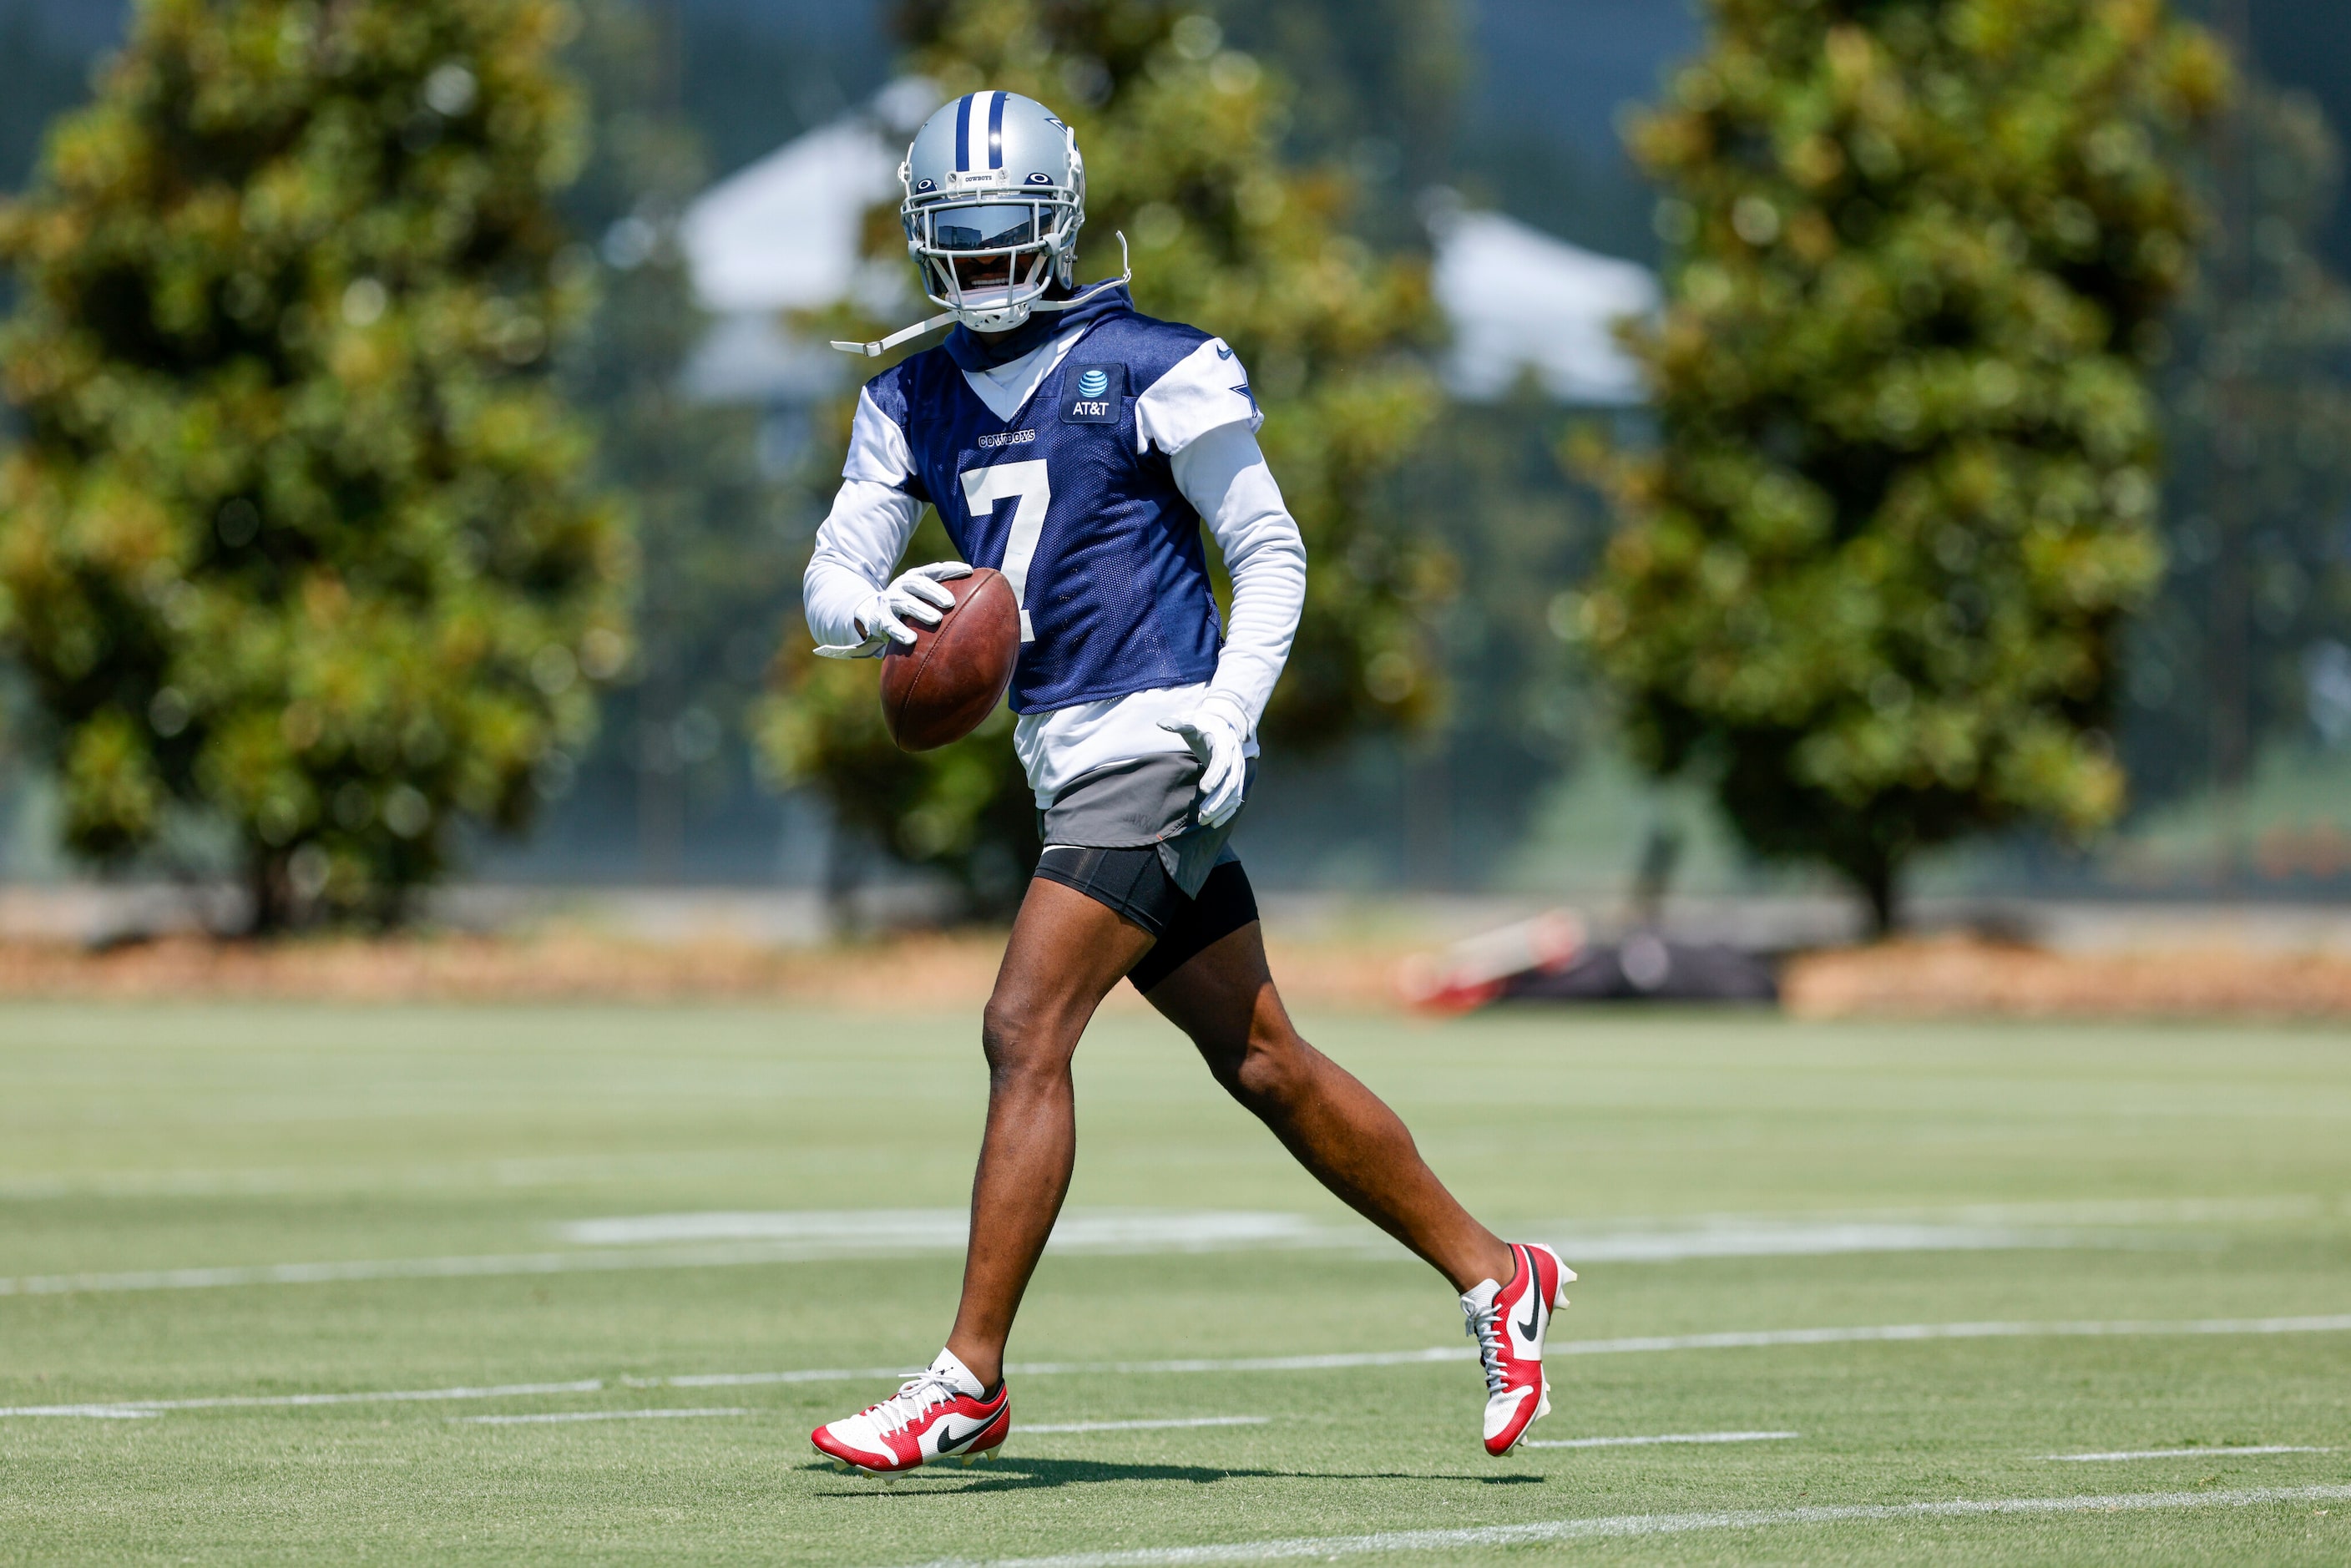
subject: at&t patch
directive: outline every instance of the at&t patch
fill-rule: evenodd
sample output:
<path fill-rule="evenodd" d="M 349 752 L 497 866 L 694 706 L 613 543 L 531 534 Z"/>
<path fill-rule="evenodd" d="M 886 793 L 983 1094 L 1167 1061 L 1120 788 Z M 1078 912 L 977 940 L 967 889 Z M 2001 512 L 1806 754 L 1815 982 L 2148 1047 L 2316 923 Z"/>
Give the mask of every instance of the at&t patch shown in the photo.
<path fill-rule="evenodd" d="M 1084 364 L 1067 367 L 1062 379 L 1061 423 L 1113 424 L 1119 422 L 1126 384 L 1126 367 L 1123 364 Z"/>

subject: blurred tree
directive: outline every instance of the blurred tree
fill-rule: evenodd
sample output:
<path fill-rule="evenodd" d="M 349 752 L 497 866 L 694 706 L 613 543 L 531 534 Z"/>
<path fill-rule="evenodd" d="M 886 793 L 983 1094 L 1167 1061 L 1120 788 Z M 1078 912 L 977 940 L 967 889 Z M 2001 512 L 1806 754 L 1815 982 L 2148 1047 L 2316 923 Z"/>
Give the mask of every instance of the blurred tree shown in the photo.
<path fill-rule="evenodd" d="M 1423 244 L 1418 209 L 1420 194 L 1455 176 L 1458 108 L 1469 67 L 1463 7 L 1455 0 L 1220 0 L 1213 11 L 1234 47 L 1252 54 L 1291 82 L 1283 146 L 1293 162 L 1344 167 L 1353 177 L 1355 193 L 1349 226 L 1374 244 L 1411 248 Z"/>
<path fill-rule="evenodd" d="M 1448 559 L 1374 504 L 1379 484 L 1421 440 L 1439 405 L 1433 381 L 1415 353 L 1437 330 L 1421 263 L 1380 259 L 1343 233 L 1351 184 L 1339 170 L 1285 168 L 1279 154 L 1289 89 L 1251 56 L 1226 47 L 1218 22 L 1164 0 L 906 0 L 900 14 L 913 64 L 952 95 L 990 87 L 1027 93 L 1066 112 L 1088 160 L 1089 214 L 1081 278 L 1115 271 L 1120 230 L 1132 241 L 1138 307 L 1156 316 L 1198 323 L 1235 345 L 1269 417 L 1261 442 L 1306 538 L 1312 567 L 1301 632 L 1265 726 L 1276 745 L 1325 747 L 1368 729 L 1413 723 L 1437 703 L 1427 620 L 1452 588 Z M 1034 853 L 1033 805 L 1010 747 L 996 731 L 921 758 L 893 753 L 882 740 L 872 666 L 807 659 L 804 632 L 792 632 L 763 729 L 780 776 L 819 787 L 842 822 L 871 833 L 897 855 L 950 871 L 982 906 L 1001 909 L 1017 900 Z M 869 235 L 875 256 L 903 257 L 903 238 L 893 209 L 877 211 Z M 819 448 L 829 455 L 845 442 L 849 404 L 831 413 Z M 912 559 L 943 556 L 946 539 L 932 520 Z M 849 321 L 834 336 L 865 335 L 881 321 Z"/>
<path fill-rule="evenodd" d="M 684 112 L 695 127 L 715 171 L 731 173 L 797 136 L 839 119 L 888 82 L 893 62 L 878 2 L 841 5 L 835 0 L 804 0 L 784 5 L 684 5 L 660 0 L 681 34 L 679 58 Z"/>
<path fill-rule="evenodd" d="M 2205 0 L 2202 11 L 2239 56 L 2274 86 L 2308 95 L 2333 125 L 2351 124 L 2351 74 L 2343 65 L 2351 56 L 2351 10 L 2339 0 Z M 2351 272 L 2351 204 L 2336 204 L 2321 215 L 2315 238 L 2326 260 L 2338 273 Z"/>
<path fill-rule="evenodd" d="M 703 144 L 685 114 L 680 18 L 646 0 L 590 0 L 570 58 L 588 87 L 596 123 L 595 151 L 563 206 L 575 229 L 601 237 L 595 253 L 601 285 L 594 317 L 563 360 L 564 385 L 597 428 L 596 473 L 632 501 L 641 560 L 636 587 L 637 655 L 604 700 L 604 723 L 568 779 L 569 801 L 550 830 L 611 842 L 615 816 L 633 816 L 639 873 L 654 881 L 674 881 L 684 873 L 684 848 L 699 821 L 757 793 L 746 716 L 762 693 L 776 627 L 794 603 L 805 546 L 783 527 L 784 503 L 793 493 L 762 468 L 760 411 L 699 399 L 687 382 L 692 359 L 709 325 L 695 303 L 676 227 L 687 203 L 707 180 Z M 556 789 L 568 784 L 560 760 L 542 775 Z"/>
<path fill-rule="evenodd" d="M 1564 646 L 1573 597 L 1562 591 L 1590 577 L 1607 537 L 1606 511 L 1586 486 L 1564 484 L 1557 456 L 1563 432 L 1594 417 L 1558 407 L 1528 378 L 1502 402 L 1449 407 L 1424 451 L 1395 476 L 1397 511 L 1418 518 L 1455 561 L 1465 588 L 1436 617 L 1436 641 L 1445 664 L 1447 702 L 1441 719 L 1407 743 L 1404 801 L 1407 879 L 1417 885 L 1479 882 L 1498 872 L 1507 876 L 1531 809 L 1546 786 L 1587 760 L 1594 733 L 1589 677 Z"/>
<path fill-rule="evenodd" d="M 2210 786 L 2241 788 L 2262 743 L 2309 732 L 2307 662 L 2351 639 L 2351 561 L 2346 559 L 2346 509 L 2351 497 L 2351 296 L 2318 256 L 2318 237 L 2335 203 L 2341 149 L 2314 99 L 2249 80 L 2203 172 L 2217 219 L 2205 244 L 2196 283 L 2172 325 L 2177 346 L 2163 384 L 2171 476 L 2167 494 L 2168 570 L 2157 602 L 2135 641 L 2126 754 L 2140 793 L 2162 800 Z"/>
<path fill-rule="evenodd" d="M 595 716 L 589 683 L 618 672 L 628 655 L 623 592 L 632 560 L 620 517 L 586 486 L 587 441 L 549 382 L 549 349 L 586 304 L 549 198 L 579 161 L 579 109 L 550 61 L 576 18 L 554 0 L 146 0 L 95 104 L 53 131 L 39 187 L 0 216 L 0 248 L 23 288 L 0 358 L 27 435 L 0 471 L 0 641 L 31 674 L 61 768 L 68 840 L 82 854 L 116 861 L 152 847 L 175 818 L 225 822 L 238 843 L 260 930 L 315 913 L 397 918 L 406 893 L 443 870 L 459 818 L 515 829 L 531 814 L 533 773 L 555 747 L 584 738 Z"/>
<path fill-rule="evenodd" d="M 2192 219 L 2173 143 L 2222 96 L 2227 68 L 2210 38 L 2147 0 L 1710 0 L 1711 45 L 1634 132 L 1635 154 L 1667 189 L 1661 224 L 1679 246 L 1666 319 L 1632 338 L 1653 380 L 1661 442 L 1608 468 L 1623 520 L 1578 619 L 1592 654 L 1619 692 L 1635 751 L 1655 770 L 1708 769 L 1743 841 L 1762 856 L 1823 861 L 1860 889 L 1880 930 L 1895 921 L 1899 869 L 1918 850 L 2007 823 L 2037 819 L 2082 833 L 2112 819 L 2125 789 L 2107 735 L 2125 619 L 2157 580 L 2155 430 L 2146 365 L 2159 350 L 2159 318 L 2189 273 Z"/>

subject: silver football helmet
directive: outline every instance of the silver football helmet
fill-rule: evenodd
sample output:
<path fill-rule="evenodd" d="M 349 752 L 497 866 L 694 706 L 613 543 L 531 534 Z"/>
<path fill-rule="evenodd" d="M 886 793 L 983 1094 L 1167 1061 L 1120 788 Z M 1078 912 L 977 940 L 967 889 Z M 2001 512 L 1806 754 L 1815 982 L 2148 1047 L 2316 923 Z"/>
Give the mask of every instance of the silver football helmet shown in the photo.
<path fill-rule="evenodd" d="M 1085 171 L 1072 130 L 1040 102 L 998 89 L 966 95 L 935 111 L 919 129 L 898 173 L 904 192 L 901 219 L 926 297 L 945 311 L 874 344 L 834 342 L 835 349 L 872 356 L 954 319 L 977 331 L 1000 332 L 1020 326 L 1036 311 L 1066 309 L 1080 300 L 1048 301 L 1043 298 L 1053 286 L 1072 287 L 1077 237 L 1084 223 Z"/>
<path fill-rule="evenodd" d="M 933 114 L 918 131 L 899 172 L 905 194 L 900 210 L 910 253 L 920 271 L 926 296 L 976 331 L 1000 331 L 1019 326 L 1053 282 L 1071 283 L 1077 236 L 1084 222 L 1085 170 L 1072 131 L 1043 104 L 1001 90 L 966 95 Z"/>

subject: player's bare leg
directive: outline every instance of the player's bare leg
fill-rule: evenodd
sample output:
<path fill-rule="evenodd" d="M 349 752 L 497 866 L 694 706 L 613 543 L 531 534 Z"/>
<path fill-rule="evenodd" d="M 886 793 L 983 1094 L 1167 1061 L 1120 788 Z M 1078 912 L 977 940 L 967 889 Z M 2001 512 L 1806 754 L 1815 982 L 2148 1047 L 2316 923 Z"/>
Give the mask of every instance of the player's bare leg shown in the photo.
<path fill-rule="evenodd" d="M 1361 1082 L 1306 1042 L 1294 1029 L 1269 973 L 1259 925 L 1251 923 L 1217 940 L 1153 988 L 1146 999 L 1193 1040 L 1218 1082 L 1255 1114 L 1327 1188 L 1446 1276 L 1462 1292 L 1487 1280 L 1509 1281 L 1515 1267 L 1511 1249 L 1466 1211 L 1422 1159 L 1404 1122 Z"/>
<path fill-rule="evenodd" d="M 1210 945 L 1153 987 L 1147 999 L 1192 1038 L 1221 1084 L 1259 1116 L 1328 1188 L 1438 1270 L 1459 1290 L 1469 1333 L 1479 1347 L 1488 1389 L 1483 1434 L 1486 1451 L 1498 1458 L 1512 1452 L 1532 1422 L 1550 1412 L 1550 1384 L 1541 1365 L 1543 1337 L 1573 1272 L 1541 1245 L 1505 1243 L 1468 1214 L 1423 1161 L 1401 1120 L 1362 1083 L 1301 1039 L 1283 1008 L 1266 965 L 1259 927 L 1252 921 Z"/>
<path fill-rule="evenodd" d="M 1033 880 L 1022 903 L 983 1021 L 983 1042 L 991 1072 L 986 1131 L 973 1192 L 970 1235 L 961 1301 L 947 1346 L 986 1385 L 1000 1379 L 1004 1347 L 1025 1289 L 1053 1227 L 1071 1176 L 1076 1142 L 1071 1061 L 1078 1041 L 1101 1001 L 1153 944 L 1152 935 L 1093 899 L 1055 882 Z"/>

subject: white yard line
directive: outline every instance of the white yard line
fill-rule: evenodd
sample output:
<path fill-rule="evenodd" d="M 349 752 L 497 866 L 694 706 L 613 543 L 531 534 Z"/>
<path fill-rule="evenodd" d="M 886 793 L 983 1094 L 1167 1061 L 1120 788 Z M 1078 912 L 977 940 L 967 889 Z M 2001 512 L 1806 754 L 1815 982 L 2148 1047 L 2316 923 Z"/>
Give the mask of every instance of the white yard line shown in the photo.
<path fill-rule="evenodd" d="M 1786 1218 L 1712 1214 L 1687 1218 L 1600 1223 L 1564 1221 L 1536 1228 L 1562 1254 L 1582 1262 L 1671 1262 L 1696 1259 L 2149 1245 L 2149 1238 L 1988 1223 L 1892 1222 L 1859 1217 Z M 963 1250 L 968 1236 L 968 1211 L 945 1208 L 679 1212 L 602 1218 L 566 1222 L 557 1228 L 566 1241 L 590 1247 L 699 1243 L 786 1242 L 844 1256 Z M 1061 1251 L 1160 1253 L 1259 1248 L 1391 1251 L 1373 1232 L 1299 1214 L 1249 1210 L 1081 1208 L 1064 1211 L 1054 1228 L 1050 1248 Z"/>
<path fill-rule="evenodd" d="M 601 1391 L 607 1385 L 601 1379 L 566 1382 L 414 1390 L 318 1393 L 272 1396 L 235 1396 L 89 1404 L 0 1407 L 0 1416 L 134 1416 L 185 1410 L 298 1407 L 388 1402 L 427 1402 L 471 1400 Z"/>
<path fill-rule="evenodd" d="M 695 1388 L 745 1386 L 873 1380 L 903 1381 L 924 1370 L 920 1365 L 906 1365 L 898 1367 L 841 1369 L 823 1368 L 770 1372 L 708 1374 L 643 1378 L 625 1377 L 619 1380 L 627 1386 Z M 1024 1370 L 1016 1364 L 1007 1370 Z"/>
<path fill-rule="evenodd" d="M 682 1248 L 494 1255 L 473 1255 L 105 1272 L 0 1278 L 0 1296 L 114 1292 L 431 1279 L 522 1276 L 585 1272 L 727 1267 L 813 1260 L 840 1257 L 840 1249 L 823 1243 L 781 1241 Z"/>
<path fill-rule="evenodd" d="M 938 1560 L 923 1568 L 1152 1568 L 1401 1552 L 1510 1547 L 1580 1540 L 1659 1536 L 1698 1531 L 1896 1520 L 2197 1510 L 2351 1500 L 2351 1485 L 2217 1491 L 2136 1493 L 2053 1498 L 2025 1498 L 1614 1516 L 1517 1524 L 1132 1550 L 977 1562 L 967 1559 Z"/>
<path fill-rule="evenodd" d="M 0 1297 L 323 1284 L 407 1280 L 478 1278 L 758 1266 L 882 1255 L 962 1249 L 967 1218 L 960 1218 L 953 1243 L 921 1244 L 889 1232 L 865 1242 L 815 1234 L 693 1245 L 590 1249 L 573 1251 L 348 1260 L 0 1277 Z M 1370 1244 L 1354 1231 L 1304 1232 L 1284 1226 L 1214 1225 L 1191 1215 L 1197 1224 L 1177 1225 L 1155 1235 L 1149 1227 L 1102 1223 L 1051 1248 L 1102 1255 L 1144 1255 L 1263 1249 L 1359 1250 Z M 1267 1216 L 1285 1222 L 1294 1217 Z"/>
<path fill-rule="evenodd" d="M 1422 1350 L 1222 1359 L 1199 1358 L 1097 1363 L 1066 1362 L 1013 1363 L 1006 1369 L 1012 1374 L 1029 1376 L 1094 1373 L 1183 1375 L 1195 1373 L 1327 1370 L 1477 1360 L 1478 1353 L 1474 1346 L 1439 1346 Z"/>
<path fill-rule="evenodd" d="M 34 1201 L 77 1197 L 292 1196 L 493 1186 L 513 1188 L 684 1172 L 726 1173 L 765 1166 L 765 1157 L 748 1151 L 717 1151 L 521 1157 L 420 1165 L 284 1166 L 206 1169 L 85 1171 L 70 1173 L 21 1173 L 0 1176 L 0 1201 Z"/>
<path fill-rule="evenodd" d="M 2196 1226 L 2325 1218 L 2351 1213 L 2351 1198 L 2304 1194 L 2237 1198 L 2085 1199 L 1804 1210 L 1781 1212 L 1720 1211 L 1667 1216 L 1553 1217 L 1518 1223 L 1515 1229 L 1525 1234 L 1600 1236 L 1856 1224 L 2027 1228 Z"/>
<path fill-rule="evenodd" d="M 1198 1358 L 1135 1362 L 1061 1362 L 1007 1363 L 1006 1373 L 1022 1377 L 1092 1374 L 1189 1374 L 1223 1372 L 1322 1370 L 1471 1361 L 1478 1356 L 1474 1347 L 1440 1346 L 1424 1350 L 1274 1357 L 1215 1359 Z M 659 1378 L 621 1380 L 632 1386 L 700 1388 L 907 1378 L 922 1369 L 917 1365 L 893 1368 L 826 1369 L 685 1375 Z"/>
<path fill-rule="evenodd" d="M 1228 1416 L 1206 1417 L 1040 1424 L 1016 1423 L 1012 1430 L 1016 1435 L 1241 1427 L 1270 1424 L 1272 1417 L 1261 1416 Z"/>
<path fill-rule="evenodd" d="M 2070 1229 L 1906 1223 L 1822 1222 L 1777 1222 L 1758 1220 L 1653 1230 L 1602 1229 L 1540 1232 L 1554 1250 L 1578 1266 L 1599 1263 L 1666 1263 L 1713 1259 L 1764 1257 L 1820 1257 L 1866 1253 L 1933 1252 L 2013 1249 L 2134 1249 L 2165 1245 L 2164 1239 L 2144 1233 L 2093 1233 Z"/>
<path fill-rule="evenodd" d="M 2292 1317 L 2177 1321 L 1988 1322 L 1763 1331 L 1573 1342 L 1549 1348 L 1558 1354 L 1600 1354 L 1718 1348 L 1746 1348 L 1852 1343 L 1926 1341 L 1945 1339 L 2273 1334 L 2351 1331 L 2351 1313 Z"/>
<path fill-rule="evenodd" d="M 566 1241 L 591 1247 L 734 1241 L 784 1241 L 817 1245 L 846 1254 L 964 1250 L 969 1236 L 968 1208 L 687 1212 L 614 1217 L 566 1222 L 556 1228 Z M 1277 1211 L 1079 1207 L 1063 1210 L 1053 1228 L 1048 1248 L 1061 1250 L 1176 1252 L 1267 1246 L 1317 1249 L 1359 1247 L 1368 1239 L 1360 1226 L 1331 1224 L 1308 1216 Z"/>
<path fill-rule="evenodd" d="M 2333 1198 L 2311 1195 L 2281 1195 L 2258 1197 L 2134 1199 L 2063 1199 L 2016 1203 L 1947 1206 L 1923 1209 L 1871 1211 L 1853 1218 L 1926 1218 L 1950 1223 L 2043 1225 L 2198 1225 L 2322 1218 L 2336 1214 L 2351 1215 L 2351 1197 Z"/>
<path fill-rule="evenodd" d="M 1528 1448 L 1554 1448 L 1566 1449 L 1665 1445 L 1704 1445 L 1795 1439 L 1802 1435 L 1792 1431 L 1738 1431 L 1727 1432 L 1620 1437 L 1597 1437 L 1571 1439 L 1525 1440 L 1519 1446 Z"/>
<path fill-rule="evenodd" d="M 2330 1453 L 2335 1450 L 2328 1448 L 2286 1445 L 2194 1448 L 2054 1455 L 2043 1456 L 2045 1459 L 2066 1462 L 2117 1461 L 2180 1457 L 2251 1456 L 2297 1453 Z"/>
<path fill-rule="evenodd" d="M 1687 1350 L 1998 1338 L 2218 1335 L 2260 1335 L 2351 1332 L 2351 1313 L 2335 1315 L 2177 1321 L 1993 1322 L 1776 1330 L 1569 1342 L 1549 1347 L 1557 1355 L 1665 1353 Z M 0 1416 L 139 1415 L 169 1410 L 321 1406 L 384 1401 L 439 1401 L 597 1391 L 608 1385 L 604 1380 L 418 1390 L 94 1402 L 0 1407 Z M 1473 1361 L 1478 1354 L 1471 1346 L 1438 1346 L 1421 1350 L 1249 1358 L 1191 1358 L 1147 1361 L 1011 1363 L 1005 1370 L 1016 1376 L 1081 1375 L 1164 1375 L 1331 1370 Z M 622 1386 L 697 1388 L 902 1379 L 920 1369 L 902 1366 L 707 1374 L 612 1380 Z"/>
<path fill-rule="evenodd" d="M 502 1414 L 448 1417 L 455 1424 L 521 1425 L 624 1420 L 737 1416 L 752 1414 L 744 1407 L 706 1407 L 703 1408 L 653 1408 L 631 1411 L 601 1411 L 528 1414 Z"/>
<path fill-rule="evenodd" d="M 235 1288 L 777 1265 L 853 1257 L 959 1252 L 966 1243 L 969 1217 L 962 1210 L 699 1212 L 569 1222 L 559 1232 L 581 1247 L 565 1251 L 231 1265 L 0 1277 L 0 1297 Z M 2148 1237 L 2003 1227 L 1708 1219 L 1655 1229 L 1607 1228 L 1572 1235 L 1546 1230 L 1559 1251 L 1577 1262 L 1667 1262 L 1716 1258 L 2150 1245 Z M 1064 1214 L 1050 1244 L 1052 1250 L 1102 1255 L 1151 1255 L 1253 1249 L 1345 1251 L 1403 1260 L 1406 1255 L 1361 1226 L 1326 1224 L 1307 1216 L 1272 1212 L 1102 1209 Z"/>

